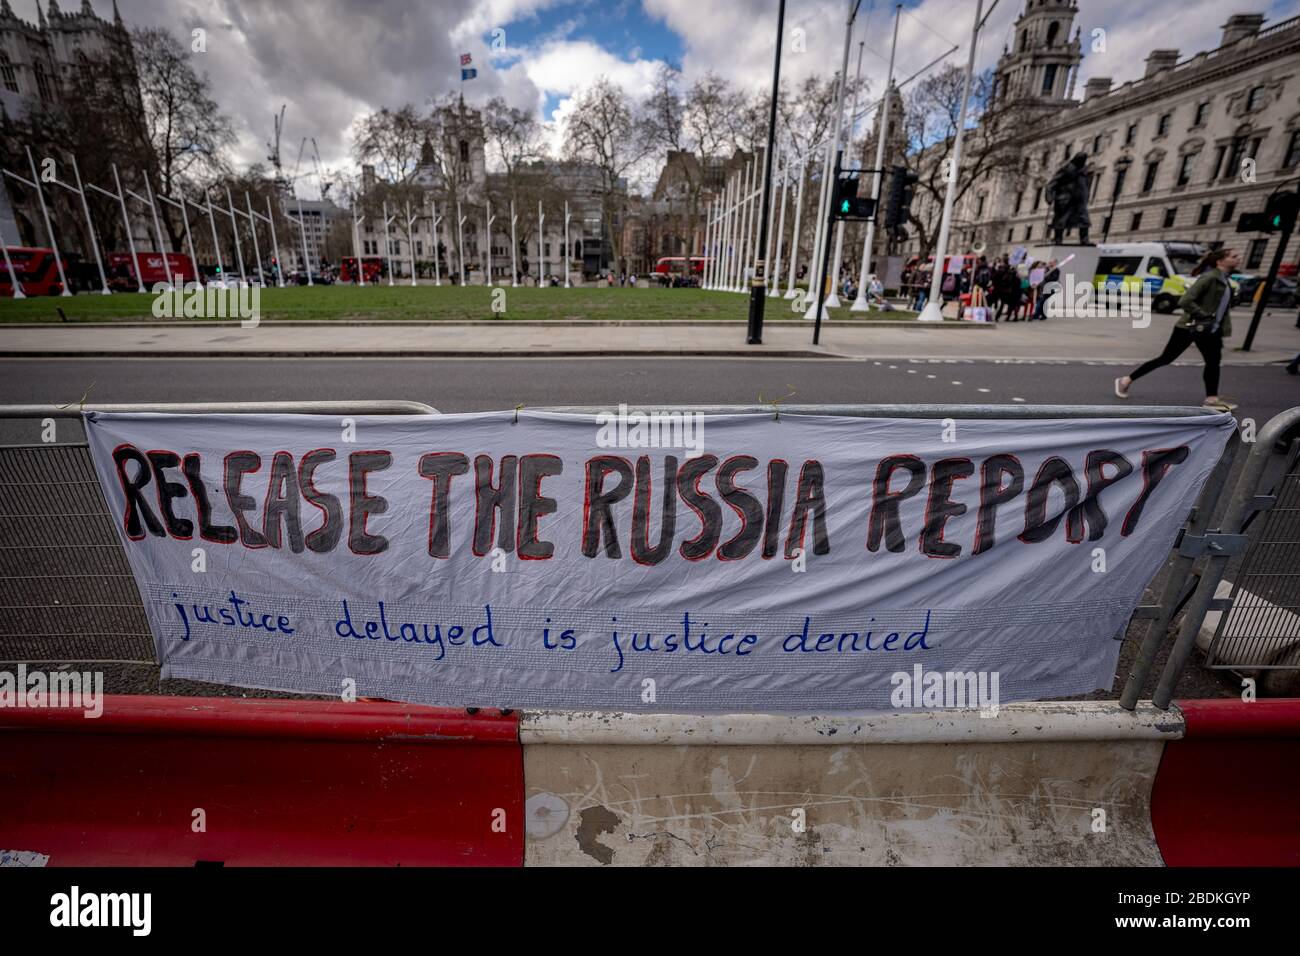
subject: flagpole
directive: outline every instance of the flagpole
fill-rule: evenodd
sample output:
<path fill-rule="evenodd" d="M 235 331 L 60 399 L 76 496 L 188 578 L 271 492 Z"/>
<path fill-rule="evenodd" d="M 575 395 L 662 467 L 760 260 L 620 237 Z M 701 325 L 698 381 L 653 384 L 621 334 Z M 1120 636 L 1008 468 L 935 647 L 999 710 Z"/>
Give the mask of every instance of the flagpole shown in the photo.
<path fill-rule="evenodd" d="M 806 157 L 801 157 L 798 170 L 798 186 L 796 191 L 795 206 L 796 210 L 792 233 L 789 269 L 787 288 L 784 298 L 789 299 L 796 299 L 798 294 L 795 287 L 797 263 L 799 251 L 800 233 L 804 187 L 806 176 Z"/>
<path fill-rule="evenodd" d="M 843 255 L 843 250 L 846 222 L 842 218 L 837 227 L 831 274 L 831 289 L 826 301 L 827 308 L 839 308 L 841 304 L 838 294 L 839 278 Z M 843 139 L 850 152 L 852 148 L 852 138 L 859 97 L 858 87 L 861 75 L 862 58 L 865 42 L 860 40 L 855 77 L 855 92 L 847 134 L 844 128 L 843 118 L 839 118 L 839 126 L 837 134 L 837 143 Z"/>
<path fill-rule="evenodd" d="M 495 218 L 492 214 L 492 210 L 490 200 L 485 200 L 487 217 L 486 224 L 487 264 L 486 286 L 490 288 L 493 284 L 492 229 Z"/>
<path fill-rule="evenodd" d="M 415 247 L 414 234 L 414 225 L 418 217 L 412 217 L 409 199 L 406 202 L 408 247 L 411 272 L 411 287 L 417 286 L 416 277 Z"/>
<path fill-rule="evenodd" d="M 516 229 L 517 217 L 515 209 L 515 203 L 513 198 L 510 203 L 511 245 L 511 260 L 512 276 L 511 287 L 517 287 L 519 274 L 517 264 L 517 258 L 518 246 L 516 236 Z"/>
<path fill-rule="evenodd" d="M 893 34 L 885 94 L 880 107 L 872 189 L 872 197 L 878 210 L 882 184 L 885 141 L 888 129 L 889 103 L 893 82 L 893 75 L 900 15 L 902 8 L 901 3 L 896 5 Z M 868 222 L 863 246 L 858 291 L 849 311 L 858 312 L 869 310 L 866 290 L 873 251 L 877 215 L 873 216 Z"/>
<path fill-rule="evenodd" d="M 917 320 L 939 322 L 943 320 L 940 298 L 946 252 L 954 206 L 958 172 L 960 168 L 961 150 L 970 94 L 982 13 L 983 0 L 976 0 L 975 15 L 958 119 L 950 161 L 951 165 L 948 177 L 939 235 L 934 252 L 930 291 L 928 300 Z"/>
<path fill-rule="evenodd" d="M 563 263 L 565 280 L 564 285 L 565 288 L 571 288 L 571 281 L 570 277 L 571 265 L 570 228 L 570 214 L 568 201 L 566 200 L 564 206 L 564 239 L 565 245 Z"/>
<path fill-rule="evenodd" d="M 782 253 L 782 242 L 785 230 L 785 214 L 788 201 L 790 156 L 787 150 L 782 169 L 781 193 L 779 202 L 780 210 L 774 245 L 774 262 L 771 272 L 772 279 L 769 297 L 780 297 L 780 277 Z"/>

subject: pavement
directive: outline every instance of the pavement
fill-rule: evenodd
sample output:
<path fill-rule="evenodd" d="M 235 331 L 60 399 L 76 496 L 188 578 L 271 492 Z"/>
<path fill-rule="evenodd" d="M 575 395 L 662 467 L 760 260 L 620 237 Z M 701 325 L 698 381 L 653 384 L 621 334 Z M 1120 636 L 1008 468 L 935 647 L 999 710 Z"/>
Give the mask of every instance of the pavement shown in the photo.
<path fill-rule="evenodd" d="M 768 321 L 761 346 L 745 345 L 745 328 L 739 323 L 699 322 L 520 322 L 505 320 L 458 324 L 442 322 L 264 322 L 248 330 L 235 323 L 85 323 L 61 325 L 0 325 L 0 358 L 41 357 L 144 357 L 165 358 L 248 357 L 474 357 L 663 356 L 878 359 L 899 358 L 1025 359 L 1137 363 L 1161 352 L 1176 318 L 1157 314 L 1146 328 L 1134 328 L 1127 319 L 1056 318 L 1045 321 L 994 324 L 893 322 L 833 320 L 824 323 L 819 345 L 812 345 L 812 323 L 795 320 Z M 1300 334 L 1293 310 L 1266 312 L 1250 353 L 1237 351 L 1250 320 L 1242 314 L 1223 360 L 1226 366 L 1265 365 L 1287 362 L 1300 351 Z M 1199 356 L 1190 349 L 1181 364 L 1200 364 Z"/>

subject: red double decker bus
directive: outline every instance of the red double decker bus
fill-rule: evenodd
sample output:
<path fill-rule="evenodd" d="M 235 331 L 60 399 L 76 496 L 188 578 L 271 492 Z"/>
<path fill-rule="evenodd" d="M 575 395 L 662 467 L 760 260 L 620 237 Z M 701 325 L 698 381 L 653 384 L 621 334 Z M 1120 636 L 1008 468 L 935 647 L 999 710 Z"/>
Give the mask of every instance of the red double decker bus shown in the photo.
<path fill-rule="evenodd" d="M 61 295 L 64 290 L 53 248 L 7 247 L 6 251 L 15 275 L 25 296 Z M 13 297 L 14 290 L 9 271 L 0 258 L 0 296 Z M 64 258 L 63 263 L 66 271 L 67 262 Z"/>
<path fill-rule="evenodd" d="M 363 256 L 361 260 L 362 264 L 361 275 L 365 282 L 370 283 L 376 282 L 387 274 L 385 260 L 378 256 Z M 356 281 L 357 269 L 357 257 L 342 257 L 340 266 L 339 283 L 350 283 Z"/>
<path fill-rule="evenodd" d="M 181 283 L 198 281 L 195 268 L 188 255 L 171 252 L 144 251 L 135 253 L 135 261 L 139 269 L 133 266 L 131 253 L 125 252 L 108 253 L 105 265 L 109 287 L 114 291 L 125 291 L 136 292 L 141 285 L 149 291 L 155 283 L 167 283 L 169 267 L 172 281 Z"/>

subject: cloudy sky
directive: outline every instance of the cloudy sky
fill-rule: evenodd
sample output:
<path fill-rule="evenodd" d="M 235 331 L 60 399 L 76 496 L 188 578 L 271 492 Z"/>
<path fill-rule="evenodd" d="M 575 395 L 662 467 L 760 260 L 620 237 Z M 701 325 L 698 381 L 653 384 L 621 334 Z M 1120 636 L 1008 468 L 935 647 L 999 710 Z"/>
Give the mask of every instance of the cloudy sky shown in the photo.
<path fill-rule="evenodd" d="M 245 163 L 262 160 L 279 106 L 288 104 L 282 152 L 291 167 L 303 136 L 316 136 L 326 167 L 348 165 L 348 129 L 355 118 L 382 105 L 418 104 L 460 87 L 459 54 L 470 53 L 479 77 L 464 84 L 466 100 L 478 103 L 498 94 L 558 125 L 570 108 L 573 95 L 602 73 L 635 95 L 644 94 L 660 62 L 680 66 L 688 80 L 710 70 L 755 90 L 770 85 L 778 0 L 245 0 L 118 0 L 128 24 L 168 28 L 189 46 L 192 29 L 207 30 L 207 52 L 193 54 L 196 68 L 210 76 L 221 108 L 233 118 L 240 135 L 238 158 Z M 1085 53 L 1077 94 L 1089 76 L 1111 76 L 1117 83 L 1140 76 L 1149 49 L 1177 47 L 1184 55 L 1218 46 L 1221 26 L 1232 12 L 1263 12 L 1271 23 L 1300 13 L 1300 0 L 1076 0 Z M 900 23 L 897 75 L 908 76 L 954 44 L 961 47 L 948 61 L 965 64 L 976 0 L 907 0 Z M 796 81 L 813 72 L 827 75 L 839 68 L 847 4 L 844 0 L 787 0 L 784 75 Z M 893 12 L 891 0 L 861 0 L 849 68 L 855 68 L 859 40 L 865 41 L 862 70 L 877 90 L 884 85 Z M 993 66 L 1026 0 L 997 0 L 977 46 L 977 66 Z M 37 0 L 10 0 L 17 14 L 34 20 Z M 111 17 L 111 0 L 91 0 L 98 13 Z M 76 9 L 79 0 L 62 0 L 63 10 Z M 802 52 L 796 50 L 795 31 L 802 31 Z M 1094 52 L 1094 35 L 1105 48 Z"/>

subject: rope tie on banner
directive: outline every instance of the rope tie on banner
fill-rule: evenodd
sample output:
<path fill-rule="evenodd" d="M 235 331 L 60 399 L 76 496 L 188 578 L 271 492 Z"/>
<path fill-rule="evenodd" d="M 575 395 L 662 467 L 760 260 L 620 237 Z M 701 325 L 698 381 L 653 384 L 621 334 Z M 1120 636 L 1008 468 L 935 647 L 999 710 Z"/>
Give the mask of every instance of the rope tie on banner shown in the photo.
<path fill-rule="evenodd" d="M 786 384 L 792 390 L 786 395 L 776 399 L 770 400 L 764 400 L 760 392 L 758 398 L 759 404 L 768 404 L 773 408 L 774 414 L 774 421 L 779 421 L 780 412 L 779 407 L 780 403 L 795 395 L 796 391 L 792 385 Z"/>
<path fill-rule="evenodd" d="M 522 402 L 514 406 L 514 415 L 512 425 L 517 425 L 519 413 L 525 406 Z"/>
<path fill-rule="evenodd" d="M 84 413 L 84 406 L 91 391 L 95 386 L 96 382 L 92 381 L 87 387 L 79 400 L 75 403 L 68 403 L 57 407 L 61 410 L 71 408 L 73 404 L 77 404 L 79 412 Z"/>

